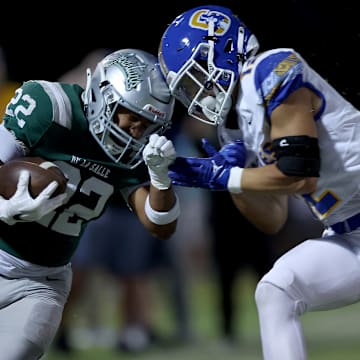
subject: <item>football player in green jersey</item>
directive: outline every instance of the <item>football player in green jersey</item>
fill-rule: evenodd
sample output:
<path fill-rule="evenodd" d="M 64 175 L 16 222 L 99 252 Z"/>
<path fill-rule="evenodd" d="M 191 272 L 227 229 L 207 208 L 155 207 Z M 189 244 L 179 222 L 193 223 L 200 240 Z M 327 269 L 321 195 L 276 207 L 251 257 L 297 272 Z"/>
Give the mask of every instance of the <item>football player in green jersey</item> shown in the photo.
<path fill-rule="evenodd" d="M 166 239 L 174 233 L 180 211 L 177 197 L 172 188 L 168 173 L 168 166 L 174 161 L 176 154 L 172 142 L 162 134 L 169 128 L 174 107 L 174 101 L 158 67 L 156 57 L 139 49 L 123 49 L 106 56 L 97 66 L 93 74 L 88 70 L 85 90 L 80 85 L 41 81 L 28 81 L 18 88 L 7 107 L 3 122 L 0 126 L 0 161 L 4 163 L 16 157 L 39 156 L 56 163 L 68 178 L 67 193 L 51 197 L 57 186 L 53 182 L 34 200 L 28 192 L 29 172 L 21 172 L 16 193 L 8 200 L 0 196 L 0 340 L 1 358 L 9 360 L 38 359 L 47 351 L 57 331 L 71 286 L 72 275 L 70 261 L 85 227 L 88 222 L 99 217 L 114 194 L 120 192 L 130 208 L 152 235 Z"/>

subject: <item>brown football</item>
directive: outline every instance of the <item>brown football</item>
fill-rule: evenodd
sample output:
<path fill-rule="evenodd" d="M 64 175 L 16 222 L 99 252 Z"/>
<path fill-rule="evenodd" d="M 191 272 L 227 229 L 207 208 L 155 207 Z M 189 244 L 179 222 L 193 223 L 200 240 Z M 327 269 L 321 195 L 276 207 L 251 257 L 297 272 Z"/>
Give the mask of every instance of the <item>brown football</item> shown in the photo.
<path fill-rule="evenodd" d="M 59 184 L 52 197 L 65 192 L 67 180 L 65 176 L 57 165 L 50 161 L 45 160 L 40 157 L 23 157 L 21 158 L 11 160 L 0 166 L 0 193 L 4 198 L 9 199 L 15 192 L 17 188 L 18 178 L 21 170 L 28 170 L 30 173 L 29 192 L 33 198 L 37 197 L 42 190 L 55 179 Z"/>

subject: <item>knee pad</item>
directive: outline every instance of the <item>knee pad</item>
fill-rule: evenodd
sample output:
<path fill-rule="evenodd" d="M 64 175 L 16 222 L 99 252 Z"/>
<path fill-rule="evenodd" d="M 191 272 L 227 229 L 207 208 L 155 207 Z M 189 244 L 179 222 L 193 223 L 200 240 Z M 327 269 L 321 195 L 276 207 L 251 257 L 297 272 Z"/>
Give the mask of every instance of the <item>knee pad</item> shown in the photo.
<path fill-rule="evenodd" d="M 293 297 L 288 293 L 286 289 L 280 287 L 270 282 L 265 281 L 261 280 L 258 284 L 255 291 L 255 301 L 259 312 L 260 311 L 266 311 L 266 309 L 271 309 L 271 311 L 275 313 L 279 312 L 284 314 L 287 312 L 291 313 L 293 312 L 298 315 L 302 315 L 306 310 L 306 304 L 302 301 Z"/>
<path fill-rule="evenodd" d="M 268 306 L 275 306 L 279 304 L 280 305 L 278 299 L 286 294 L 283 290 L 271 283 L 263 281 L 261 281 L 257 284 L 255 292 L 255 301 L 258 308 Z M 289 300 L 291 299 L 287 296 Z"/>

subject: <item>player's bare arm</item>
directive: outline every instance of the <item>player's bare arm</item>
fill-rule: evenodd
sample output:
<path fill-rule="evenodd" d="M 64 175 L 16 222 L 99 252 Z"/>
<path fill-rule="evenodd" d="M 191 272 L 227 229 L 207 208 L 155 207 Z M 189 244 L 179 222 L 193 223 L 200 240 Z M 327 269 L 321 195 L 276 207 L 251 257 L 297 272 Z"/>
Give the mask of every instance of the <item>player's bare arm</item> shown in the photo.
<path fill-rule="evenodd" d="M 231 194 L 234 203 L 239 210 L 253 225 L 266 234 L 275 234 L 282 228 L 286 221 L 288 214 L 288 195 L 272 194 L 268 194 L 253 192 L 245 192 L 241 194 Z"/>
<path fill-rule="evenodd" d="M 149 220 L 149 219 L 145 212 L 145 205 L 147 197 L 150 196 L 151 202 L 151 207 L 158 212 L 167 212 L 173 208 L 177 200 L 172 189 L 164 190 L 159 190 L 150 185 L 149 187 L 140 187 L 131 194 L 129 198 L 129 204 L 137 215 L 141 222 L 148 230 L 152 235 L 161 239 L 167 239 L 175 232 L 176 228 L 177 220 L 175 220 L 163 225 L 156 224 Z"/>
<path fill-rule="evenodd" d="M 287 137 L 298 136 L 306 136 L 312 139 L 317 139 L 317 133 L 314 118 L 314 116 L 320 107 L 320 100 L 311 90 L 304 88 L 300 88 L 289 96 L 286 100 L 273 111 L 271 118 L 271 137 L 273 141 L 277 139 L 287 140 Z M 316 189 L 317 178 L 310 176 L 300 176 L 288 175 L 284 169 L 279 169 L 279 164 L 272 164 L 264 167 L 244 169 L 241 181 L 241 186 L 242 190 L 259 191 L 266 191 L 287 194 L 302 194 L 312 192 Z M 306 137 L 303 142 L 306 147 L 306 142 Z M 297 147 L 302 144 L 296 144 Z M 298 172 L 301 173 L 301 168 Z"/>
<path fill-rule="evenodd" d="M 279 168 L 278 164 L 272 164 L 263 167 L 255 168 L 248 168 L 243 170 L 241 181 L 242 194 L 238 195 L 233 194 L 233 199 L 236 206 L 253 224 L 266 233 L 275 233 L 279 231 L 286 221 L 287 213 L 287 195 L 310 193 L 316 190 L 317 177 L 295 176 L 290 176 L 285 173 Z M 274 111 L 271 118 L 271 133 L 272 139 L 285 139 L 289 136 L 308 136 L 312 138 L 316 138 L 317 134 L 313 116 L 318 110 L 320 106 L 319 99 L 314 93 L 305 88 L 301 88 L 292 94 L 280 105 Z"/>
<path fill-rule="evenodd" d="M 143 225 L 155 236 L 159 238 L 166 239 L 170 237 L 175 231 L 178 217 L 180 213 L 179 201 L 173 190 L 171 180 L 168 174 L 168 166 L 176 159 L 176 152 L 172 142 L 165 137 L 157 134 L 152 134 L 149 139 L 148 143 L 143 150 L 143 157 L 144 161 L 147 166 L 150 179 L 150 186 L 139 188 L 133 192 L 130 198 L 130 204 L 134 209 Z"/>

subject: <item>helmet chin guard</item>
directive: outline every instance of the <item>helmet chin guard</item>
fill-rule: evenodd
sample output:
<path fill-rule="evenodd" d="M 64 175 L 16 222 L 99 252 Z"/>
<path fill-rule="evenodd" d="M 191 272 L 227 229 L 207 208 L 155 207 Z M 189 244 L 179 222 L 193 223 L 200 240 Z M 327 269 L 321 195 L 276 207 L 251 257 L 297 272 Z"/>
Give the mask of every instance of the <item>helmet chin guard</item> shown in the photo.
<path fill-rule="evenodd" d="M 257 53 L 259 46 L 257 39 L 237 16 L 227 7 L 209 5 L 196 7 L 181 14 L 170 24 L 164 33 L 160 44 L 158 56 L 161 69 L 166 78 L 172 93 L 188 110 L 189 115 L 199 120 L 212 125 L 217 125 L 224 121 L 231 107 L 231 96 L 239 79 L 243 62 Z"/>
<path fill-rule="evenodd" d="M 89 124 L 90 132 L 109 158 L 123 168 L 132 169 L 139 165 L 142 161 L 142 152 L 150 134 L 155 133 L 161 134 L 171 126 L 171 118 L 173 113 L 175 100 L 171 94 L 159 67 L 155 56 L 144 51 L 135 49 L 122 49 L 107 56 L 99 62 L 93 74 L 87 69 L 87 84 L 83 96 L 85 111 Z M 113 120 L 119 105 L 147 119 L 152 123 L 146 130 L 141 138 L 137 139 L 133 137 L 120 127 Z"/>

